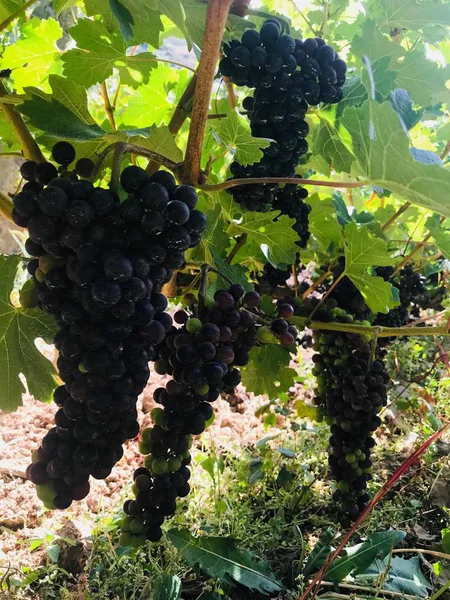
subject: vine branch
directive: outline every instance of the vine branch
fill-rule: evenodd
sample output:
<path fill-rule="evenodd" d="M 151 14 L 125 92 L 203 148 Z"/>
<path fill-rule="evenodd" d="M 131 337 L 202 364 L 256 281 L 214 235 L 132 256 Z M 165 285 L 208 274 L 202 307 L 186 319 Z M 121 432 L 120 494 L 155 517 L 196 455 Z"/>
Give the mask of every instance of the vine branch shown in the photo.
<path fill-rule="evenodd" d="M 233 0 L 210 0 L 208 4 L 204 42 L 197 72 L 199 82 L 194 99 L 190 128 L 185 157 L 183 179 L 187 183 L 196 184 L 200 181 L 201 171 L 201 158 L 212 88 L 216 71 L 216 65 L 219 57 L 221 43 L 229 10 Z"/>
<path fill-rule="evenodd" d="M 97 179 L 101 166 L 108 155 L 114 151 L 115 155 L 114 164 L 117 168 L 113 170 L 113 174 L 111 180 L 111 189 L 117 189 L 120 175 L 120 164 L 125 153 L 128 152 L 132 153 L 136 155 L 146 157 L 159 162 L 176 174 L 179 168 L 179 164 L 156 152 L 137 145 L 124 142 L 114 142 L 114 143 L 105 148 L 98 157 L 98 158 L 90 178 L 93 183 Z"/>
<path fill-rule="evenodd" d="M 11 199 L 2 193 L 0 191 L 0 215 L 6 219 L 12 222 L 12 211 L 13 205 Z"/>
<path fill-rule="evenodd" d="M 382 226 L 382 230 L 383 232 L 387 230 L 411 205 L 412 204 L 409 202 L 405 202 L 389 220 Z"/>
<path fill-rule="evenodd" d="M 449 335 L 449 328 L 447 324 L 440 326 L 417 327 L 411 326 L 396 327 L 374 326 L 366 326 L 333 322 L 310 321 L 306 318 L 293 316 L 287 320 L 301 329 L 306 326 L 310 329 L 315 330 L 333 331 L 359 335 L 367 335 L 373 338 L 409 336 L 409 337 L 426 336 L 434 336 L 438 335 L 442 336 Z"/>
<path fill-rule="evenodd" d="M 25 123 L 21 115 L 14 110 L 13 106 L 7 103 L 1 103 L 0 107 L 4 114 L 7 120 L 13 128 L 17 136 L 25 158 L 37 162 L 45 162 L 45 159 L 37 143 Z M 0 79 L 0 97 L 6 97 L 9 95 L 6 87 Z"/>
<path fill-rule="evenodd" d="M 319 186 L 337 188 L 359 188 L 369 184 L 369 182 L 364 180 L 356 182 L 344 181 L 330 181 L 307 179 L 288 177 L 268 177 L 266 178 L 257 178 L 233 179 L 217 184 L 205 184 L 197 186 L 204 191 L 222 191 L 234 187 L 244 185 L 276 184 L 280 183 L 298 185 L 304 185 Z"/>
<path fill-rule="evenodd" d="M 111 126 L 113 130 L 117 129 L 114 116 L 114 109 L 111 104 L 107 88 L 106 82 L 101 83 L 101 89 L 106 115 Z"/>
<path fill-rule="evenodd" d="M 243 233 L 237 240 L 235 245 L 228 256 L 225 260 L 226 264 L 231 264 L 234 258 L 240 249 L 246 244 L 248 236 L 247 233 Z"/>

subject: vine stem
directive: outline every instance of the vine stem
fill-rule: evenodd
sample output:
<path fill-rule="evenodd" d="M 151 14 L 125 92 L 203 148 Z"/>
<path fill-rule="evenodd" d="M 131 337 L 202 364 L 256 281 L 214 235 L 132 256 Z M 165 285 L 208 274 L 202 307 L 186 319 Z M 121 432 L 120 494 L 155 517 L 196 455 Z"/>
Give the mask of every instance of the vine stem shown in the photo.
<path fill-rule="evenodd" d="M 301 298 L 304 300 L 313 292 L 323 283 L 333 274 L 332 271 L 329 270 L 325 273 L 318 279 L 310 285 L 306 291 L 302 294 Z"/>
<path fill-rule="evenodd" d="M 243 233 L 237 240 L 235 245 L 228 256 L 225 260 L 226 264 L 231 264 L 234 258 L 240 249 L 244 246 L 247 241 L 248 236 L 247 233 Z"/>
<path fill-rule="evenodd" d="M 448 325 L 438 326 L 413 327 L 408 326 L 400 327 L 366 326 L 342 323 L 332 322 L 311 321 L 307 318 L 294 316 L 287 320 L 301 329 L 305 327 L 314 330 L 334 331 L 357 335 L 367 335 L 373 338 L 378 337 L 400 337 L 404 336 L 413 337 L 424 336 L 449 335 L 449 329 Z"/>
<path fill-rule="evenodd" d="M 229 103 L 232 109 L 236 109 L 237 105 L 237 100 L 232 80 L 228 77 L 224 77 L 224 81 L 226 86 L 228 97 Z M 210 117 L 210 115 L 208 115 L 208 120 Z"/>
<path fill-rule="evenodd" d="M 114 116 L 114 109 L 111 104 L 106 83 L 105 80 L 101 85 L 101 91 L 105 108 L 106 115 L 113 130 L 117 129 Z"/>
<path fill-rule="evenodd" d="M 117 168 L 113 173 L 111 180 L 111 188 L 117 190 L 120 173 L 120 166 L 124 153 L 129 152 L 137 155 L 146 157 L 157 161 L 165 166 L 170 170 L 176 173 L 179 167 L 179 164 L 158 153 L 140 146 L 123 142 L 114 142 L 105 148 L 98 157 L 90 179 L 93 183 L 97 179 L 101 166 L 108 155 L 114 151 L 115 157 L 115 163 L 114 164 Z"/>
<path fill-rule="evenodd" d="M 25 123 L 21 115 L 15 111 L 12 105 L 5 103 L 1 103 L 0 107 L 4 114 L 7 120 L 13 128 L 17 136 L 25 158 L 37 162 L 45 162 L 45 158 L 42 153 L 37 143 Z M 6 87 L 0 79 L 0 97 L 6 97 L 9 95 Z"/>
<path fill-rule="evenodd" d="M 330 295 L 335 288 L 344 277 L 345 275 L 345 270 L 344 272 L 340 274 L 325 293 L 309 315 L 308 320 L 312 319 L 312 318 L 317 311 L 323 304 L 325 301 Z"/>
<path fill-rule="evenodd" d="M 422 242 L 418 243 L 414 249 L 397 265 L 393 275 L 397 274 L 417 253 L 421 251 L 428 241 L 432 236 L 432 233 L 430 231 L 425 237 Z M 445 218 L 441 216 L 440 223 L 442 223 Z"/>
<path fill-rule="evenodd" d="M 216 71 L 216 66 L 220 53 L 220 47 L 227 18 L 233 0 L 209 0 L 207 11 L 205 33 L 201 57 L 197 71 L 199 84 L 196 89 L 184 164 L 183 181 L 195 185 L 200 182 L 201 170 L 201 160 L 202 150 L 209 110 L 211 92 Z"/>
<path fill-rule="evenodd" d="M 30 6 L 34 4 L 37 0 L 29 0 L 25 4 L 21 6 L 11 15 L 7 18 L 1 23 L 0 24 L 0 32 L 7 28 L 15 19 L 21 16 L 21 14 L 25 12 Z"/>
<path fill-rule="evenodd" d="M 386 231 L 412 204 L 409 202 L 405 202 L 397 211 L 382 227 L 382 231 Z"/>
<path fill-rule="evenodd" d="M 359 188 L 369 184 L 369 182 L 364 180 L 356 182 L 342 181 L 330 181 L 307 179 L 288 177 L 269 177 L 267 178 L 257 178 L 233 179 L 217 184 L 205 184 L 197 186 L 204 191 L 222 191 L 234 187 L 244 185 L 276 184 L 280 183 L 298 185 L 304 185 L 319 186 L 337 188 Z"/>
<path fill-rule="evenodd" d="M 168 59 L 163 59 L 155 56 L 151 56 L 139 57 L 139 54 L 135 56 L 129 56 L 127 57 L 130 62 L 157 62 L 174 65 L 192 72 L 195 73 L 195 69 L 185 64 L 181 63 Z"/>
<path fill-rule="evenodd" d="M 416 462 L 429 447 L 433 443 L 439 439 L 448 428 L 450 424 L 447 424 L 431 436 L 423 443 L 408 457 L 385 483 L 370 502 L 366 508 L 360 515 L 350 529 L 345 535 L 338 546 L 335 551 L 328 556 L 324 564 L 298 600 L 306 600 L 313 590 L 317 590 L 326 572 L 331 564 L 340 554 L 352 536 L 359 526 L 410 467 Z"/>
<path fill-rule="evenodd" d="M 442 161 L 443 160 L 444 160 L 450 152 L 450 141 L 448 141 L 440 157 Z"/>
<path fill-rule="evenodd" d="M 364 586 L 360 586 L 341 582 L 336 586 L 339 588 L 358 591 L 375 593 L 376 589 Z M 400 598 L 404 600 L 417 600 L 416 596 L 407 595 L 400 592 L 385 590 L 381 589 L 380 591 L 383 595 L 392 597 L 393 598 Z M 322 586 L 330 587 L 334 587 L 337 585 L 335 583 L 326 581 L 321 582 Z M 338 595 L 333 594 L 333 598 L 342 598 L 348 600 L 350 596 Z M 325 600 L 326 596 L 323 596 L 324 600 Z"/>
<path fill-rule="evenodd" d="M 12 222 L 13 222 L 12 215 L 12 211 L 13 205 L 11 199 L 7 197 L 7 196 L 0 192 L 0 215 L 6 219 Z"/>

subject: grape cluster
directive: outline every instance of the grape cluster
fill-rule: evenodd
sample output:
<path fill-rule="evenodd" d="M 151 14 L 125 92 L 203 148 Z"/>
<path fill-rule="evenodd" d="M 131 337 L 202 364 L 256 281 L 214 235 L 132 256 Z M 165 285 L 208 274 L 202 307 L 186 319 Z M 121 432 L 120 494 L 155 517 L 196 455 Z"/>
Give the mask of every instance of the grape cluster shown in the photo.
<path fill-rule="evenodd" d="M 172 318 L 165 312 L 167 301 L 160 288 L 184 262 L 184 251 L 198 243 L 205 224 L 205 216 L 196 209 L 197 195 L 193 188 L 177 184 L 170 173 L 160 170 L 150 177 L 138 166 L 128 166 L 121 172 L 121 186 L 129 195 L 121 204 L 117 195 L 73 174 L 67 177 L 67 166 L 75 159 L 75 150 L 66 142 L 58 142 L 53 149 L 53 157 L 63 168 L 59 177 L 57 168 L 51 163 L 33 164 L 28 161 L 20 169 L 27 182 L 14 198 L 14 218 L 17 224 L 28 228 L 29 237 L 25 245 L 32 258 L 26 267 L 34 280 L 37 305 L 54 316 L 59 329 L 54 341 L 59 352 L 57 367 L 62 384 L 55 390 L 53 398 L 59 408 L 55 416 L 55 427 L 45 436 L 39 449 L 34 452 L 26 474 L 37 487 L 38 495 L 48 508 L 67 508 L 73 500 L 84 498 L 89 492 L 89 477 L 105 478 L 123 454 L 122 443 L 138 434 L 136 402 L 147 382 L 150 373 L 148 362 L 156 357 L 156 349 L 172 326 Z"/>
<path fill-rule="evenodd" d="M 371 361 L 371 345 L 360 336 L 328 332 L 314 335 L 314 349 L 319 352 L 313 356 L 317 387 L 315 395 L 315 402 L 321 409 L 331 426 L 329 465 L 332 478 L 336 481 L 337 487 L 334 498 L 342 507 L 344 525 L 355 519 L 365 508 L 369 499 L 367 491 L 367 482 L 371 477 L 371 448 L 376 444 L 372 434 L 382 424 L 378 414 L 387 403 L 387 392 L 386 385 L 389 380 L 383 361 L 379 359 Z M 348 315 L 344 320 L 351 321 Z"/>
<path fill-rule="evenodd" d="M 156 541 L 162 536 L 161 526 L 165 517 L 171 516 L 176 511 L 176 497 L 186 497 L 190 490 L 189 483 L 190 471 L 188 467 L 191 461 L 189 450 L 192 443 L 192 436 L 201 434 L 213 415 L 212 403 L 219 397 L 220 391 L 231 393 L 241 380 L 238 367 L 248 364 L 250 349 L 257 344 L 257 330 L 253 313 L 259 304 L 259 294 L 253 291 L 245 293 L 243 287 L 235 283 L 227 290 L 217 290 L 212 304 L 191 314 L 184 310 L 175 313 L 174 319 L 181 327 L 172 327 L 159 348 L 155 369 L 159 374 L 168 374 L 172 377 L 165 386 L 154 390 L 154 400 L 162 406 L 152 410 L 153 428 L 143 429 L 140 450 L 146 455 L 145 466 L 136 470 L 134 488 L 135 498 L 125 502 L 120 545 L 141 545 L 145 540 Z"/>

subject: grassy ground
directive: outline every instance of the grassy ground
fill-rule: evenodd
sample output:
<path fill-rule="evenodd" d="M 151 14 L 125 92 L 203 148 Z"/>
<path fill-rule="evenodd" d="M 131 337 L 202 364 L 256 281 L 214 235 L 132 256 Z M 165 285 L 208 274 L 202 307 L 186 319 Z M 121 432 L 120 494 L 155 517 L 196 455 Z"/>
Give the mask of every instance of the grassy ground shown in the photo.
<path fill-rule="evenodd" d="M 165 528 L 185 528 L 197 536 L 231 536 L 240 540 L 239 545 L 269 562 L 273 571 L 288 590 L 277 597 L 289 600 L 298 598 L 303 588 L 302 564 L 326 528 L 338 529 L 339 516 L 331 500 L 332 486 L 327 480 L 325 471 L 328 434 L 327 426 L 301 418 L 312 387 L 312 382 L 307 375 L 290 395 L 268 406 L 263 399 L 252 401 L 252 414 L 233 416 L 257 420 L 260 426 L 252 433 L 229 436 L 222 442 L 214 429 L 204 435 L 195 452 L 191 495 L 181 503 L 178 513 Z M 8 561 L 13 568 L 3 579 L 3 598 L 81 600 L 150 599 L 154 578 L 162 572 L 177 574 L 183 581 L 183 599 L 229 598 L 256 600 L 265 596 L 237 586 L 230 590 L 219 580 L 208 579 L 201 571 L 193 571 L 166 538 L 157 544 L 130 551 L 117 547 L 120 506 L 130 488 L 125 481 L 108 508 L 75 521 L 55 519 L 48 513 L 40 528 L 41 535 L 33 546 L 28 539 L 18 540 L 27 545 L 27 551 L 40 555 L 40 565 L 13 564 L 13 551 L 0 557 L 1 565 Z M 433 446 L 375 509 L 354 537 L 354 543 L 374 532 L 393 528 L 407 532 L 400 548 L 411 550 L 403 558 L 419 557 L 421 570 L 436 592 L 449 577 L 449 562 L 417 550 L 445 552 L 450 546 L 442 537 L 450 526 L 449 436 L 446 441 Z M 375 470 L 369 491 L 375 493 L 418 443 L 425 440 L 450 414 L 448 398 L 449 372 L 442 362 L 423 378 L 439 351 L 433 343 L 411 341 L 397 344 L 390 364 L 394 375 L 391 397 L 393 404 L 385 411 L 374 459 Z M 349 597 L 349 587 L 338 590 L 344 597 Z M 326 598 L 330 588 L 325 587 L 320 594 Z"/>

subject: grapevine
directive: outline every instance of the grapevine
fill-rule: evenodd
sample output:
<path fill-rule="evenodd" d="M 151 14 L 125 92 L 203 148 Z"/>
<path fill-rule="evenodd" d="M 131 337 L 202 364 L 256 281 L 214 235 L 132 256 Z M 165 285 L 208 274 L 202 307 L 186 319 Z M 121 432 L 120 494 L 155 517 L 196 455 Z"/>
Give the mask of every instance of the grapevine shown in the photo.
<path fill-rule="evenodd" d="M 302 349 L 312 349 L 315 418 L 329 427 L 327 472 L 332 510 L 343 529 L 359 523 L 371 506 L 373 452 L 392 383 L 387 367 L 393 342 L 400 336 L 447 336 L 450 330 L 446 315 L 448 235 L 448 141 L 437 156 L 413 146 L 424 134 L 413 130 L 423 113 L 444 120 L 446 86 L 426 103 L 421 85 L 386 90 L 391 79 L 406 86 L 409 57 L 429 34 L 397 44 L 377 29 L 378 39 L 365 34 L 346 45 L 328 27 L 328 1 L 319 28 L 307 21 L 313 37 L 290 32 L 288 20 L 251 10 L 249 0 L 210 0 L 199 7 L 205 27 L 192 27 L 192 13 L 160 3 L 143 16 L 142 7 L 108 9 L 115 18 L 106 26 L 105 14 L 91 14 L 63 35 L 74 38 L 61 55 L 62 63 L 41 82 L 45 88 L 13 86 L 16 66 L 2 65 L 0 87 L 1 129 L 15 134 L 11 156 L 22 157 L 19 187 L 8 197 L 0 193 L 0 212 L 25 231 L 22 262 L 27 280 L 18 294 L 21 307 L 6 304 L 22 316 L 49 315 L 55 325 L 57 387 L 51 392 L 56 409 L 53 425 L 34 452 L 26 472 L 46 510 L 65 509 L 88 496 L 92 479 L 106 479 L 124 454 L 124 443 L 137 438 L 141 455 L 120 518 L 119 546 L 136 547 L 160 541 L 181 500 L 189 497 L 193 450 L 200 436 L 214 420 L 216 399 L 232 394 L 247 379 L 258 352 L 267 351 L 267 367 L 279 387 L 270 387 L 272 401 L 289 391 L 289 376 L 282 380 Z M 159 57 L 155 40 L 139 38 L 148 17 L 157 31 L 159 21 L 170 21 L 200 58 L 196 68 Z M 139 86 L 148 84 L 151 93 L 157 79 L 164 80 L 164 99 L 179 99 L 172 116 L 155 107 L 136 107 Z M 152 425 L 139 430 L 138 398 L 147 386 L 151 371 L 167 378 L 153 393 Z M 86 89 L 100 85 L 103 119 L 91 116 Z M 187 69 L 191 78 L 182 88 L 158 67 Z M 44 132 L 37 106 L 57 116 Z M 27 14 L 28 4 L 6 19 L 0 29 Z M 86 39 L 91 27 L 102 41 L 95 50 Z M 101 53 L 105 40 L 118 54 L 114 59 Z M 128 128 L 127 111 L 136 119 L 139 111 L 140 126 Z M 390 56 L 375 56 L 387 45 Z M 432 147 L 443 140 L 433 133 Z M 7 58 L 10 39 L 4 38 Z M 118 100 L 126 87 L 122 108 Z"/>

